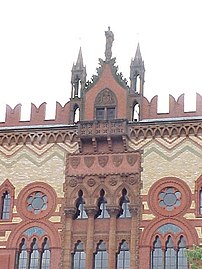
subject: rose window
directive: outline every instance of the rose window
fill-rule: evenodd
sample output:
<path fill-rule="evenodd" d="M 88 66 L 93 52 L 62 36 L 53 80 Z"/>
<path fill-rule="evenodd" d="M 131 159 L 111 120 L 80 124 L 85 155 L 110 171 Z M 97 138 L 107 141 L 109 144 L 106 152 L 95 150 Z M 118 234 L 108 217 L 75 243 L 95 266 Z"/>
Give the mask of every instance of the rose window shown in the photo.
<path fill-rule="evenodd" d="M 48 199 L 46 195 L 41 192 L 33 192 L 27 199 L 27 210 L 35 214 L 39 214 L 42 210 L 43 211 L 47 209 L 47 203 Z"/>
<path fill-rule="evenodd" d="M 168 187 L 168 188 L 163 189 L 160 193 L 158 197 L 159 199 L 159 206 L 162 208 L 166 209 L 167 211 L 171 211 L 175 209 L 175 208 L 180 206 L 181 204 L 181 192 L 172 187 Z"/>

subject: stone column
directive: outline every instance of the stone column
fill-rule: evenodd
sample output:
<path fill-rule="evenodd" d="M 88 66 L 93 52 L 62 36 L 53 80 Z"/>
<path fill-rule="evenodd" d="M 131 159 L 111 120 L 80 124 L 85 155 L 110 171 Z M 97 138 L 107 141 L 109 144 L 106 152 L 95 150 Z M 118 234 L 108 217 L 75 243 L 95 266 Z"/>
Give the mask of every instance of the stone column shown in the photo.
<path fill-rule="evenodd" d="M 75 208 L 67 208 L 66 210 L 65 208 L 64 225 L 64 230 L 63 235 L 64 233 L 63 242 L 63 246 L 62 263 L 62 269 L 67 269 L 71 268 L 71 253 L 72 245 L 71 247 L 72 239 L 72 233 L 73 217 L 75 214 Z"/>
<path fill-rule="evenodd" d="M 137 269 L 138 269 L 138 261 L 139 257 L 138 256 L 137 245 L 139 237 L 139 224 L 138 226 L 139 220 L 138 211 L 138 207 L 132 207 L 131 205 L 130 209 L 131 217 L 131 230 L 130 247 L 130 268 Z"/>
<path fill-rule="evenodd" d="M 117 226 L 116 228 L 117 222 L 117 218 L 116 218 L 120 210 L 120 209 L 116 207 L 112 207 L 108 206 L 107 209 L 110 215 L 110 219 L 109 236 L 109 246 L 108 251 L 109 255 L 108 268 L 113 269 L 115 269 L 116 265 L 116 255 L 117 245 L 116 238 L 116 234 Z"/>
<path fill-rule="evenodd" d="M 87 206 L 86 211 L 86 212 L 88 216 L 87 233 L 86 253 L 86 268 L 91 269 L 93 269 L 93 259 L 94 241 L 94 217 L 97 212 L 98 209 L 95 207 L 88 208 Z"/>

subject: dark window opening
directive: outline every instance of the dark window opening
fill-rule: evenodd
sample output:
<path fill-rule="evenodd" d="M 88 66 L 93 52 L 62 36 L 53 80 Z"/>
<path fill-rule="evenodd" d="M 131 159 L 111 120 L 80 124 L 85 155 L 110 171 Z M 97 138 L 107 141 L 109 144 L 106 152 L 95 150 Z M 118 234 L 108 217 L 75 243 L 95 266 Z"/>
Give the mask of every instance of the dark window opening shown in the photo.
<path fill-rule="evenodd" d="M 100 218 L 104 219 L 105 218 L 109 218 L 110 216 L 107 210 L 107 201 L 105 197 L 104 198 L 105 193 L 103 189 L 100 192 L 100 196 L 98 200 L 98 207 L 99 209 L 96 215 L 95 214 L 95 218 Z"/>
<path fill-rule="evenodd" d="M 127 218 L 131 217 L 131 214 L 129 210 L 129 202 L 130 202 L 128 197 L 127 196 L 127 190 L 124 188 L 122 191 L 122 196 L 120 200 L 120 211 L 118 215 L 119 218 Z"/>
<path fill-rule="evenodd" d="M 8 191 L 5 191 L 2 196 L 2 202 L 1 215 L 1 219 L 9 219 L 10 215 L 11 199 L 10 195 Z"/>
<path fill-rule="evenodd" d="M 83 198 L 83 192 L 81 190 L 78 192 L 78 196 L 79 196 L 76 202 L 76 210 L 75 219 L 84 219 L 88 218 L 87 214 L 85 210 L 85 200 Z"/>

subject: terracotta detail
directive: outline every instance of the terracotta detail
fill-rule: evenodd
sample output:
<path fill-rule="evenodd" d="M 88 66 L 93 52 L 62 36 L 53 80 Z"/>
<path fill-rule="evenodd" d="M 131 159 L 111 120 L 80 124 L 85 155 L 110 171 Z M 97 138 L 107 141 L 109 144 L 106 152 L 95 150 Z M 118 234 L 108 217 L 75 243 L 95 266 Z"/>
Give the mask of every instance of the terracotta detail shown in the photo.
<path fill-rule="evenodd" d="M 95 157 L 89 156 L 91 157 L 86 156 L 85 158 L 84 156 L 84 162 L 89 169 L 93 164 L 95 160 Z"/>
<path fill-rule="evenodd" d="M 105 167 L 107 165 L 109 158 L 107 155 L 105 156 L 98 156 L 98 162 L 101 167 Z"/>
<path fill-rule="evenodd" d="M 98 95 L 95 100 L 95 105 L 98 106 L 103 106 L 116 105 L 116 98 L 114 94 L 111 90 L 107 89 L 105 89 L 101 91 Z"/>
<path fill-rule="evenodd" d="M 74 169 L 77 168 L 80 163 L 80 157 L 72 157 L 70 160 L 70 164 Z"/>
<path fill-rule="evenodd" d="M 169 216 L 183 215 L 191 205 L 191 192 L 189 188 L 185 182 L 178 178 L 172 177 L 167 177 L 161 179 L 152 185 L 152 186 L 149 191 L 148 196 L 148 203 L 150 208 L 153 212 L 155 215 L 160 216 L 168 217 Z M 174 209 L 170 211 L 166 210 L 164 207 L 160 207 L 159 202 L 159 196 L 160 192 L 166 188 L 168 187 L 172 187 L 176 190 L 178 190 L 181 194 L 180 201 L 180 205 L 177 207 L 174 206 Z"/>
<path fill-rule="evenodd" d="M 113 164 L 117 167 L 121 165 L 123 161 L 123 156 L 121 155 L 115 155 L 111 157 L 113 158 Z"/>
<path fill-rule="evenodd" d="M 93 178 L 89 178 L 87 182 L 88 186 L 93 187 L 96 183 L 96 182 Z"/>
<path fill-rule="evenodd" d="M 23 219 L 27 219 L 36 220 L 40 219 L 49 218 L 55 210 L 56 208 L 56 198 L 57 196 L 55 190 L 49 185 L 43 182 L 35 182 L 29 184 L 24 188 L 19 193 L 16 207 L 19 214 Z M 41 192 L 47 196 L 47 206 L 46 210 L 42 211 L 38 214 L 35 214 L 27 209 L 28 205 L 27 200 L 30 195 L 34 193 L 35 192 Z"/>

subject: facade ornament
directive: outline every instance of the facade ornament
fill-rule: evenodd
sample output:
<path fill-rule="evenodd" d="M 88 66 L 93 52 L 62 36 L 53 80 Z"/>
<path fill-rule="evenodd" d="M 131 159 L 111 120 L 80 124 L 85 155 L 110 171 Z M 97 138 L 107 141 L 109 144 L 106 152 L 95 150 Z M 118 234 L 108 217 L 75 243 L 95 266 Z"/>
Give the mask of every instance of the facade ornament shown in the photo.
<path fill-rule="evenodd" d="M 105 57 L 105 58 L 107 62 L 111 60 L 112 54 L 112 49 L 111 51 L 113 40 L 114 42 L 114 35 L 112 31 L 111 32 L 110 28 L 109 26 L 107 31 L 105 31 L 106 42 Z"/>

